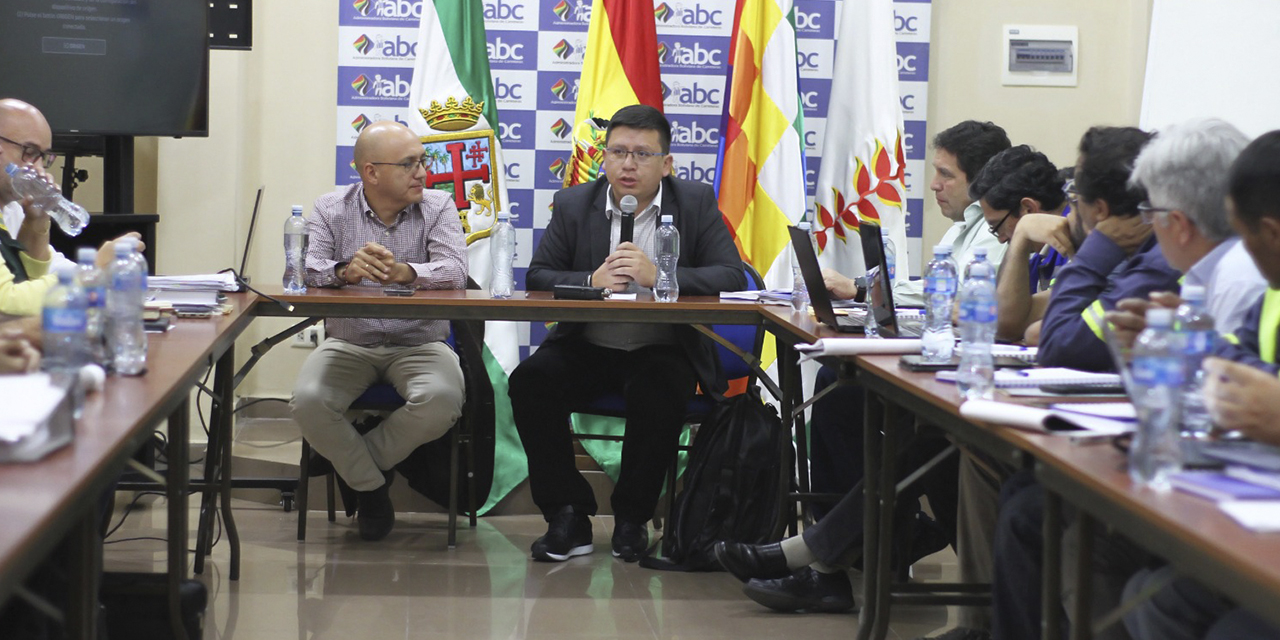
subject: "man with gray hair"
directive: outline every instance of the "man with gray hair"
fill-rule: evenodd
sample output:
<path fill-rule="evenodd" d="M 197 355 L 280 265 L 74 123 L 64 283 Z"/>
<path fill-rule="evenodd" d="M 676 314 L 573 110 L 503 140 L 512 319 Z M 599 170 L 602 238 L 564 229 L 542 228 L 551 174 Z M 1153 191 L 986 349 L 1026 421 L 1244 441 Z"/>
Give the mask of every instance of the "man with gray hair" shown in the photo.
<path fill-rule="evenodd" d="M 1185 274 L 1184 285 L 1204 286 L 1206 304 L 1219 333 L 1228 333 L 1239 327 L 1247 311 L 1265 290 L 1267 285 L 1245 248 L 1228 223 L 1225 205 L 1228 174 L 1232 163 L 1250 140 L 1233 125 L 1217 118 L 1198 118 L 1168 127 L 1143 149 L 1136 161 L 1130 181 L 1132 186 L 1145 188 L 1150 199 L 1139 207 L 1142 216 L 1152 227 L 1164 256 L 1171 266 Z M 1131 299 L 1121 301 L 1108 317 L 1122 339 L 1130 343 L 1145 326 L 1144 314 L 1151 301 Z M 1174 295 L 1153 294 L 1153 299 L 1161 305 L 1176 307 L 1180 300 Z"/>

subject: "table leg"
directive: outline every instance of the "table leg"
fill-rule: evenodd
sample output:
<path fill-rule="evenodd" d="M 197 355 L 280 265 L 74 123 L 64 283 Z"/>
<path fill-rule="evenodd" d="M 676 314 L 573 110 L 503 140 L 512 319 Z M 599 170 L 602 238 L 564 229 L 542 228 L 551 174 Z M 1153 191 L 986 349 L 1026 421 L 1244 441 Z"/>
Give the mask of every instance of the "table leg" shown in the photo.
<path fill-rule="evenodd" d="M 1093 574 L 1092 570 L 1093 534 L 1093 519 L 1087 513 L 1077 510 L 1078 555 L 1076 559 L 1075 576 L 1075 602 L 1073 623 L 1071 629 L 1071 640 L 1089 640 L 1092 636 L 1092 599 L 1091 595 Z"/>
<path fill-rule="evenodd" d="M 1046 490 L 1043 527 L 1044 544 L 1043 548 L 1042 619 L 1042 640 L 1060 640 L 1062 627 L 1061 585 L 1062 507 L 1062 498 L 1054 492 Z"/>
<path fill-rule="evenodd" d="M 872 633 L 872 640 L 883 640 L 887 635 L 891 616 L 890 607 L 890 593 L 893 579 L 892 560 L 894 533 L 894 514 L 896 506 L 899 449 L 902 439 L 901 412 L 894 404 L 886 403 L 883 413 L 883 429 L 880 470 L 879 505 L 879 530 L 877 550 L 879 569 L 876 576 L 877 606 Z"/>
<path fill-rule="evenodd" d="M 794 471 L 797 484 L 797 492 L 804 493 L 808 491 L 807 462 L 807 452 L 804 448 L 805 444 L 803 418 L 794 421 L 791 416 L 793 410 L 799 404 L 802 391 L 800 371 L 798 360 L 799 356 L 793 349 L 779 349 L 778 358 L 778 370 L 783 394 L 780 402 L 781 416 L 784 427 L 792 434 L 796 450 L 794 458 L 794 465 L 783 464 L 782 489 L 787 499 L 783 501 L 785 511 L 785 515 L 777 533 L 781 534 L 784 525 L 790 537 L 799 533 L 795 507 L 799 506 L 802 516 L 808 512 L 806 503 L 802 500 L 793 500 L 789 490 Z"/>
<path fill-rule="evenodd" d="M 168 418 L 168 434 L 167 457 L 169 464 L 166 488 L 168 511 L 168 597 L 171 628 L 174 640 L 186 640 L 187 636 L 182 623 L 180 603 L 180 587 L 187 575 L 188 531 L 188 507 L 187 490 L 189 478 L 188 456 L 190 400 L 185 398 Z"/>
<path fill-rule="evenodd" d="M 870 637 L 875 621 L 879 595 L 878 591 L 879 557 L 879 505 L 881 481 L 880 472 L 880 454 L 884 408 L 880 397 L 869 391 L 864 391 L 864 504 L 863 591 L 863 603 L 857 640 L 866 640 Z"/>
<path fill-rule="evenodd" d="M 99 520 L 99 511 L 95 503 L 81 518 L 68 534 L 70 562 L 70 590 L 66 615 L 67 633 L 69 638 L 96 640 L 98 633 L 97 625 L 98 619 L 100 580 L 102 569 L 102 541 Z"/>
<path fill-rule="evenodd" d="M 229 579 L 235 581 L 239 579 L 240 569 L 240 541 L 232 510 L 231 496 L 232 478 L 234 411 L 233 407 L 234 385 L 233 378 L 235 369 L 234 348 L 228 348 L 216 363 L 215 378 L 215 391 L 218 395 L 220 405 L 224 410 L 220 412 L 214 426 L 221 435 L 220 439 L 221 451 L 219 457 L 219 485 L 221 509 L 224 530 L 230 549 L 230 560 Z"/>
<path fill-rule="evenodd" d="M 216 376 L 214 381 L 213 400 L 211 408 L 208 437 L 204 459 L 203 488 L 201 489 L 199 514 L 197 524 L 195 551 L 193 566 L 193 573 L 198 575 L 203 574 L 206 557 L 212 554 L 214 520 L 217 503 L 216 481 L 219 476 L 222 451 L 221 443 L 224 433 L 219 427 L 223 408 L 221 402 L 223 381 L 221 376 Z"/>

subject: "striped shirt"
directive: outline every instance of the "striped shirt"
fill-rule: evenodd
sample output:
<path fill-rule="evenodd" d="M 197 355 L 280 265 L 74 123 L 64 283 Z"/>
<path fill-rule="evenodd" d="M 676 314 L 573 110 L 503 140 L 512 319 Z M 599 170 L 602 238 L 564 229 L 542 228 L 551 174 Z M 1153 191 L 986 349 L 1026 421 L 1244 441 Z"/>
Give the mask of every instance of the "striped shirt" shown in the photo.
<path fill-rule="evenodd" d="M 369 242 L 375 242 L 391 251 L 397 262 L 407 263 L 418 274 L 414 286 L 424 289 L 463 289 L 466 285 L 468 274 L 465 238 L 458 213 L 449 194 L 438 190 L 424 189 L 422 201 L 399 212 L 393 225 L 386 226 L 371 209 L 365 198 L 362 184 L 358 183 L 318 197 L 308 224 L 310 238 L 306 259 L 307 285 L 317 287 L 341 287 L 349 285 L 336 277 L 335 268 L 351 261 L 356 251 Z M 450 332 L 449 322 L 399 319 L 334 318 L 325 320 L 326 332 L 333 337 L 361 346 L 413 346 L 445 340 Z M 354 286 L 377 287 L 381 286 L 366 279 Z"/>

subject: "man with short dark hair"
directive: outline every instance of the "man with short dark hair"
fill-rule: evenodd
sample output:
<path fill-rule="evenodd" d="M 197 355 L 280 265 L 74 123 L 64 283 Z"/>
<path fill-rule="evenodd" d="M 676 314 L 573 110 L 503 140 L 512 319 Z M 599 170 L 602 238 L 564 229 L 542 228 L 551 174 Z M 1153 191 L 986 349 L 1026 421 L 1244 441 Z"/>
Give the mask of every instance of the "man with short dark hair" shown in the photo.
<path fill-rule="evenodd" d="M 1021 342 L 1028 326 L 1042 317 L 1048 302 L 1048 286 L 1057 267 L 1063 265 L 1083 240 L 1084 232 L 1067 204 L 1062 173 L 1042 154 L 1025 145 L 1019 145 L 997 155 L 983 169 L 970 187 L 970 195 L 979 202 L 989 229 L 1008 250 L 1000 266 L 997 282 L 998 317 L 996 338 Z"/>
<path fill-rule="evenodd" d="M 726 388 L 712 341 L 688 326 L 620 323 L 560 323 L 549 333 L 539 348 L 510 374 L 510 395 L 514 418 L 526 453 L 533 498 L 549 524 L 547 533 L 530 547 L 534 560 L 559 561 L 594 551 L 590 517 L 598 509 L 591 486 L 575 467 L 569 420 L 572 410 L 607 392 L 622 392 L 626 421 L 621 469 L 610 501 L 616 520 L 611 544 L 614 557 L 634 563 L 647 547 L 647 523 L 653 514 L 668 466 L 673 459 L 687 406 L 698 386 L 711 393 Z M 559 284 L 597 286 L 620 292 L 630 289 L 648 293 L 656 282 L 656 232 L 660 216 L 671 216 L 681 238 L 676 280 L 683 295 L 711 295 L 746 287 L 742 263 L 710 187 L 671 176 L 670 126 L 663 113 L 649 106 L 636 105 L 620 109 L 611 120 L 605 139 L 604 177 L 560 191 L 554 196 L 551 220 L 531 260 L 525 281 L 528 290 L 549 290 Z M 621 199 L 627 195 L 636 198 L 633 240 L 621 242 Z"/>
<path fill-rule="evenodd" d="M 972 259 L 975 248 L 986 248 L 989 263 L 999 265 L 1006 249 L 987 232 L 980 207 L 970 195 L 970 183 L 992 157 L 1011 146 L 1005 130 L 992 123 L 969 120 L 960 123 L 937 134 L 933 142 L 935 150 L 933 164 L 934 178 L 930 185 L 942 215 L 953 222 L 938 243 L 951 246 L 953 257 L 962 268 Z M 893 290 L 895 305 L 908 307 L 924 307 L 923 281 L 901 278 L 895 284 Z M 840 299 L 854 299 L 857 293 L 855 282 L 830 268 L 822 270 L 826 285 L 834 297 Z"/>

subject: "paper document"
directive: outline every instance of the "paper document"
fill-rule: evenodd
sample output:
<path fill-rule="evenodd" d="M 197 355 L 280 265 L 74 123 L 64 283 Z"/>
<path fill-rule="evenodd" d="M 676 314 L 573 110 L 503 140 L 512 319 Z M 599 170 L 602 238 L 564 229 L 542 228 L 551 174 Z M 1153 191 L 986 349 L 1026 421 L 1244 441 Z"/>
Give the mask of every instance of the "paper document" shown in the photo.
<path fill-rule="evenodd" d="M 1219 507 L 1246 529 L 1257 532 L 1280 532 L 1280 500 L 1243 500 L 1239 501 L 1228 501 L 1219 503 Z"/>
<path fill-rule="evenodd" d="M 870 339 L 866 338 L 823 338 L 812 344 L 799 344 L 794 348 L 803 354 L 801 361 L 822 356 L 840 356 L 886 354 L 920 354 L 922 347 L 920 338 L 910 338 Z"/>
<path fill-rule="evenodd" d="M 1107 387 L 1120 385 L 1121 380 L 1119 374 L 1086 372 L 1067 368 L 1054 367 L 1011 370 L 1000 370 L 995 372 L 994 380 L 996 388 L 1038 387 L 1046 385 L 1073 385 Z M 937 373 L 937 379 L 946 382 L 955 382 L 957 374 L 955 371 L 942 371 Z"/>
<path fill-rule="evenodd" d="M 216 273 L 178 276 L 148 276 L 148 288 L 164 290 L 210 291 L 232 292 L 238 290 L 238 285 L 232 273 Z"/>
<path fill-rule="evenodd" d="M 1133 431 L 1136 426 L 1134 422 L 1040 408 L 990 400 L 968 400 L 961 405 L 960 413 L 965 418 L 1037 432 L 1061 434 L 1077 438 L 1109 437 Z"/>
<path fill-rule="evenodd" d="M 49 375 L 42 373 L 26 375 L 10 375 L 0 376 L 0 406 L 5 408 L 0 413 L 0 441 L 11 443 L 18 442 L 34 434 L 39 427 L 47 422 L 65 395 L 65 390 L 52 384 Z"/>

